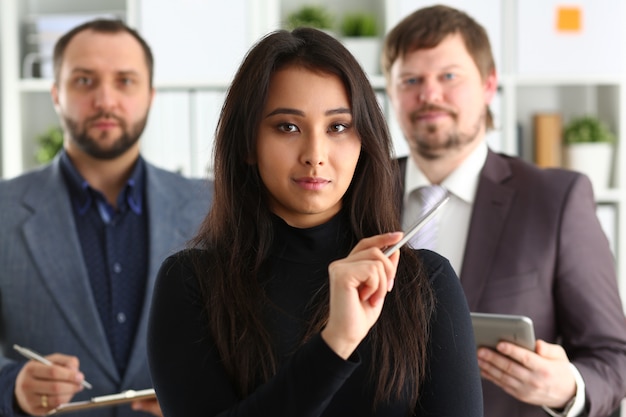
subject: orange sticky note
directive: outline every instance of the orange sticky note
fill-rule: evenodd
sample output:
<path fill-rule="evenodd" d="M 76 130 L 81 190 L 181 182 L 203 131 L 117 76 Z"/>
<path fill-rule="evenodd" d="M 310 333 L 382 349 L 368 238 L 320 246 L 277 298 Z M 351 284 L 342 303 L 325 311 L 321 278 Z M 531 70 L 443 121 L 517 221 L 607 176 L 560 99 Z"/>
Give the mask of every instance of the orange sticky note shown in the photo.
<path fill-rule="evenodd" d="M 557 32 L 580 32 L 582 29 L 582 11 L 580 7 L 566 6 L 557 7 Z"/>

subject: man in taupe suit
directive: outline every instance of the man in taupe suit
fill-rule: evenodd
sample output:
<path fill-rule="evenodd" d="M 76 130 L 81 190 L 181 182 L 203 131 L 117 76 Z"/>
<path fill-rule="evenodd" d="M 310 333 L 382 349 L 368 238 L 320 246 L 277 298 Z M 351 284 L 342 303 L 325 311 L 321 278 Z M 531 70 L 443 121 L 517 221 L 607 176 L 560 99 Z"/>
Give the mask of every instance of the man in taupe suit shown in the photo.
<path fill-rule="evenodd" d="M 387 34 L 383 55 L 383 63 L 389 96 L 410 150 L 410 157 L 401 159 L 403 223 L 412 224 L 421 204 L 416 189 L 435 184 L 445 187 L 452 195 L 438 218 L 438 233 L 433 248 L 448 258 L 459 274 L 471 311 L 527 315 L 533 319 L 538 340 L 534 352 L 509 343 L 500 343 L 495 350 L 479 348 L 478 359 L 483 379 L 485 417 L 520 416 L 608 416 L 626 394 L 626 322 L 618 292 L 614 260 L 596 215 L 593 192 L 589 180 L 581 174 L 556 169 L 542 170 L 517 158 L 497 154 L 488 149 L 484 133 L 494 125 L 488 106 L 497 89 L 497 76 L 488 38 L 484 29 L 466 14 L 446 6 L 434 6 L 418 10 L 407 17 Z"/>
<path fill-rule="evenodd" d="M 209 208 L 211 192 L 209 182 L 184 178 L 151 165 L 140 156 L 139 138 L 144 128 L 154 93 L 152 82 L 153 57 L 148 46 L 139 34 L 118 21 L 98 20 L 75 28 L 61 38 L 54 49 L 55 78 L 52 90 L 52 99 L 64 129 L 64 150 L 51 164 L 0 184 L 0 416 L 44 415 L 60 404 L 123 391 L 152 388 L 146 354 L 147 321 L 155 278 L 162 261 L 192 238 Z M 158 401 L 152 399 L 80 413 L 92 417 L 121 417 L 161 415 Z M 45 354 L 52 366 L 25 360 L 12 347 L 14 343 Z M 81 387 L 85 379 L 94 387 L 90 390 Z"/>

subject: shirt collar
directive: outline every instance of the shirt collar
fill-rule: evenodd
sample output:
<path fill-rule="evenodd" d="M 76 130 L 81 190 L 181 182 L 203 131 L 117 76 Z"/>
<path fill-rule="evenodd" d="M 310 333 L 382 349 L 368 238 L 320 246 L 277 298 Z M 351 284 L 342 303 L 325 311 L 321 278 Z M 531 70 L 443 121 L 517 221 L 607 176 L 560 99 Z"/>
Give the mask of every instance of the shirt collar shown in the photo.
<path fill-rule="evenodd" d="M 482 141 L 454 171 L 446 178 L 440 184 L 457 197 L 470 204 L 473 203 L 479 179 L 479 175 L 486 161 L 488 150 L 486 142 Z M 411 192 L 423 186 L 432 185 L 427 178 L 414 161 L 412 157 L 408 155 L 405 179 L 405 187 L 404 194 L 405 202 Z"/>
<path fill-rule="evenodd" d="M 70 193 L 70 196 L 79 215 L 84 215 L 93 204 L 95 195 L 102 195 L 99 191 L 90 186 L 78 171 L 65 151 L 62 151 L 60 158 L 60 166 L 63 177 Z M 117 206 L 121 209 L 127 206 L 136 214 L 142 214 L 143 201 L 145 178 L 145 162 L 143 158 L 139 157 L 128 180 L 126 185 L 117 198 Z"/>

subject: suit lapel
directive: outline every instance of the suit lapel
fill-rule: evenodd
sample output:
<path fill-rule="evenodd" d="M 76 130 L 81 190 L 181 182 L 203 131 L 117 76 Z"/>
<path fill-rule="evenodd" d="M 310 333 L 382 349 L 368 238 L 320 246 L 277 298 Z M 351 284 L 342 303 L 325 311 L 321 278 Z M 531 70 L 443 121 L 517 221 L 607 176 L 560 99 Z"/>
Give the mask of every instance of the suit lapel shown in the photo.
<path fill-rule="evenodd" d="M 490 151 L 481 174 L 473 208 L 460 277 L 470 310 L 476 309 L 483 291 L 489 273 L 493 264 L 500 237 L 508 215 L 515 193 L 513 189 L 504 185 L 504 181 L 512 175 L 511 171 L 505 159 Z"/>
<path fill-rule="evenodd" d="M 58 158 L 52 166 L 43 171 L 39 178 L 26 192 L 23 199 L 23 204 L 31 209 L 32 215 L 23 225 L 23 233 L 29 250 L 40 274 L 41 284 L 49 291 L 51 299 L 61 312 L 68 324 L 68 331 L 75 335 L 91 354 L 95 362 L 114 380 L 120 379 L 115 373 L 115 367 L 98 313 L 96 309 L 73 218 L 72 209 L 59 167 Z"/>

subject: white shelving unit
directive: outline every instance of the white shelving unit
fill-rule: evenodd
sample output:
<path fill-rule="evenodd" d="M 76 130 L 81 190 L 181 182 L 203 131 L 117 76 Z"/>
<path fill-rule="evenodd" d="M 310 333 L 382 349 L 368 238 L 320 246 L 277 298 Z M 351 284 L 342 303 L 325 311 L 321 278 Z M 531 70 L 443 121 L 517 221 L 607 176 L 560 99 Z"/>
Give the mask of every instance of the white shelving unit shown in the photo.
<path fill-rule="evenodd" d="M 234 0 L 228 3 L 235 9 L 221 12 L 237 11 L 239 27 L 231 21 L 228 25 L 234 31 L 246 29 L 246 36 L 224 35 L 215 43 L 223 44 L 223 38 L 239 39 L 239 51 L 225 61 L 223 54 L 213 53 L 209 35 L 190 37 L 182 27 L 188 20 L 178 16 L 184 9 L 168 15 L 165 7 L 172 4 L 166 0 L 100 0 L 89 2 L 77 0 L 2 0 L 0 4 L 1 122 L 1 177 L 10 178 L 34 167 L 35 137 L 58 121 L 50 100 L 51 80 L 21 78 L 24 42 L 15 42 L 22 30 L 22 24 L 28 16 L 49 13 L 68 13 L 118 10 L 124 12 L 127 21 L 145 34 L 155 53 L 157 96 L 142 143 L 147 158 L 160 165 L 191 175 L 205 175 L 210 154 L 211 140 L 223 98 L 234 70 L 248 47 L 264 33 L 281 26 L 288 13 L 310 1 L 306 0 Z M 598 114 L 614 131 L 619 139 L 626 131 L 626 65 L 604 68 L 596 73 L 577 73 L 576 69 L 566 73 L 518 73 L 520 35 L 518 34 L 521 0 L 446 0 L 448 4 L 466 10 L 487 28 L 492 41 L 500 76 L 499 100 L 491 106 L 496 114 L 497 131 L 492 146 L 498 150 L 532 160 L 532 114 L 541 111 L 559 111 L 565 121 L 578 114 Z M 626 158 L 625 148 L 619 140 L 616 146 L 612 188 L 596 191 L 598 204 L 611 208 L 613 224 L 607 234 L 612 237 L 616 260 L 626 259 L 626 203 L 621 187 L 626 184 L 625 171 L 618 168 Z M 354 10 L 367 10 L 377 15 L 383 28 L 390 27 L 415 8 L 436 3 L 428 0 L 346 0 L 342 2 L 324 0 L 316 2 L 323 4 L 338 17 Z M 200 63 L 231 68 L 224 73 L 212 71 L 207 77 L 185 72 L 189 65 L 168 65 L 169 73 L 159 72 L 160 63 L 168 62 L 164 40 L 150 32 L 156 26 L 145 19 L 159 20 L 159 7 L 163 18 L 169 18 L 167 36 L 176 47 L 187 48 L 186 54 Z M 582 12 L 604 8 L 610 13 L 623 9 L 619 0 L 581 0 Z M 406 146 L 392 114 L 389 119 L 398 154 L 406 154 Z M 370 78 L 373 86 L 384 102 L 385 82 L 381 74 L 372 74 Z M 524 0 L 524 6 L 544 7 L 547 13 L 556 5 L 556 0 Z M 626 266 L 618 265 L 622 297 L 626 301 Z M 615 45 L 626 45 L 626 30 L 615 29 Z M 219 5 L 209 0 L 194 2 L 219 14 Z M 623 49 L 609 49 L 612 54 L 626 55 Z"/>
<path fill-rule="evenodd" d="M 79 0 L 1 0 L 0 4 L 1 82 L 1 147 L 0 178 L 11 178 L 35 167 L 36 137 L 50 127 L 59 124 L 50 99 L 51 79 L 23 78 L 24 42 L 14 40 L 23 38 L 23 24 L 29 17 L 40 15 L 119 12 L 128 23 L 139 30 L 151 46 L 155 57 L 155 85 L 157 93 L 142 142 L 146 158 L 165 168 L 196 176 L 206 176 L 213 132 L 223 97 L 232 76 L 245 52 L 261 35 L 278 26 L 279 13 L 278 0 L 234 0 L 219 3 L 209 0 L 186 2 L 176 5 L 167 0 L 97 0 L 86 2 Z M 206 20 L 205 16 L 212 17 L 211 25 L 197 22 L 198 34 L 190 37 L 188 26 L 193 18 Z M 168 59 L 168 55 L 182 50 L 184 54 Z M 231 31 L 226 42 L 223 33 L 226 29 Z"/>

